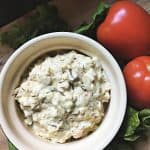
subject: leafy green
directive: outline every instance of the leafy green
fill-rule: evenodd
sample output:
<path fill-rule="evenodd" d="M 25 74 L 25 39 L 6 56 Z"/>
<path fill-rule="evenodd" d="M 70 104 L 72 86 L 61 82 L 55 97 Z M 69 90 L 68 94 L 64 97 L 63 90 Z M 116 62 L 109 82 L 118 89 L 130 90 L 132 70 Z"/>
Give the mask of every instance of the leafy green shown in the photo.
<path fill-rule="evenodd" d="M 51 4 L 45 3 L 47 4 L 43 4 L 37 7 L 35 13 L 30 17 L 26 20 L 25 24 L 21 25 L 14 25 L 9 32 L 7 32 L 1 33 L 0 38 L 0 42 L 5 45 L 5 44 L 9 46 L 14 49 L 18 48 L 22 44 L 36 36 L 46 33 L 60 31 L 68 31 L 69 29 L 68 25 L 59 17 L 56 7 Z"/>
<path fill-rule="evenodd" d="M 134 134 L 136 135 L 132 134 L 134 135 L 126 136 L 125 135 L 124 140 L 128 141 L 132 141 L 130 142 L 135 141 L 141 136 Z"/>
<path fill-rule="evenodd" d="M 130 107 L 128 107 L 127 112 L 127 113 L 124 124 L 124 131 L 125 131 L 123 136 L 124 138 L 124 140 L 129 141 L 134 141 L 136 140 L 141 136 L 147 133 L 150 129 L 150 109 L 144 109 L 140 111 L 138 111 Z"/>
<path fill-rule="evenodd" d="M 100 3 L 97 8 L 97 9 L 94 14 L 93 14 L 90 22 L 89 23 L 85 23 L 81 24 L 77 29 L 76 28 L 74 32 L 82 34 L 84 34 L 95 39 L 96 35 L 96 30 L 98 26 L 105 18 L 109 8 L 109 5 L 105 4 L 107 3 L 101 2 Z"/>
<path fill-rule="evenodd" d="M 141 119 L 141 123 L 144 128 L 149 129 L 150 129 L 150 109 L 145 109 L 139 112 L 139 118 Z"/>
<path fill-rule="evenodd" d="M 134 142 L 135 141 L 141 137 L 146 135 L 150 133 L 150 109 L 144 109 L 139 111 L 129 106 L 128 106 L 126 114 L 122 125 L 118 133 L 111 143 L 104 149 L 107 150 L 132 150 L 134 149 L 132 145 Z"/>
<path fill-rule="evenodd" d="M 139 127 L 140 123 L 139 117 L 138 114 L 139 114 L 138 111 L 134 110 L 133 108 L 129 107 L 127 110 L 126 121 L 125 126 L 125 130 L 124 139 L 128 141 L 134 141 L 140 137 L 135 133 L 137 128 Z"/>
<path fill-rule="evenodd" d="M 17 150 L 17 149 L 8 139 L 8 146 L 9 150 Z"/>
<path fill-rule="evenodd" d="M 88 23 L 83 23 L 79 28 L 74 31 L 74 32 L 82 34 L 83 33 L 89 32 L 87 31 L 90 30 L 91 26 L 92 28 L 93 23 L 94 22 L 87 24 Z"/>
<path fill-rule="evenodd" d="M 47 4 L 47 3 L 37 7 L 35 12 L 33 16 L 29 17 L 26 21 L 25 24 L 19 25 L 14 25 L 9 32 L 4 32 L 0 34 L 0 40 L 1 44 L 10 46 L 11 48 L 15 49 L 17 48 L 24 43 L 29 40 L 36 36 L 46 33 L 60 31 L 70 31 L 69 27 L 68 26 L 59 16 L 56 8 L 51 3 Z M 96 37 L 95 33 L 96 33 L 97 26 L 103 21 L 107 13 L 109 6 L 103 2 L 101 2 L 98 6 L 98 7 L 96 11 L 93 15 L 91 19 L 92 21 L 89 23 L 84 23 L 74 31 L 77 33 L 79 33 L 87 35 L 90 37 L 94 38 Z"/>
<path fill-rule="evenodd" d="M 136 110 L 133 108 L 129 106 L 128 106 L 125 118 L 124 119 L 122 126 L 117 136 L 125 141 L 129 141 L 131 142 L 136 141 L 136 140 L 150 131 L 150 109 L 144 109 L 140 111 Z"/>

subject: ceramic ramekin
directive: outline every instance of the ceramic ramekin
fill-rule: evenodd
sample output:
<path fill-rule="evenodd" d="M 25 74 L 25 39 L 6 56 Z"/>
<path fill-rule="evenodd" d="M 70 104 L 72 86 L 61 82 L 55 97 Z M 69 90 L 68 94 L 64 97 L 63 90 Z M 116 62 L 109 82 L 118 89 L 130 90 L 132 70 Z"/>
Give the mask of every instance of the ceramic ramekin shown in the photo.
<path fill-rule="evenodd" d="M 58 32 L 54 33 L 51 33 L 40 36 L 29 41 L 16 50 L 6 63 L 1 73 L 0 78 L 0 123 L 2 128 L 6 135 L 15 146 L 20 150 L 83 150 L 101 150 L 105 148 L 115 136 L 120 127 L 124 117 L 126 108 L 126 91 L 124 79 L 121 71 L 117 63 L 110 53 L 101 45 L 95 41 L 85 36 L 73 33 L 65 32 Z M 12 91 L 17 85 L 19 81 L 21 76 L 24 72 L 27 67 L 38 57 L 48 52 L 59 49 L 75 49 L 81 52 L 91 56 L 97 56 L 99 59 L 110 81 L 112 90 L 111 91 L 111 99 L 104 118 L 102 122 L 99 126 L 97 130 L 88 136 L 79 140 L 63 144 L 57 144 L 51 143 L 36 136 L 25 126 L 16 108 L 16 106 L 12 96 Z"/>

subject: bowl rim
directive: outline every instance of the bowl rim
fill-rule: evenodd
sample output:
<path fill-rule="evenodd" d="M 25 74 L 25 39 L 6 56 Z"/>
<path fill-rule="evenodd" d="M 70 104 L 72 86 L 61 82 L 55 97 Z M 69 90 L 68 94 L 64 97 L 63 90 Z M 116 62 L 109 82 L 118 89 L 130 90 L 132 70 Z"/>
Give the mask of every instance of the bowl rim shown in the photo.
<path fill-rule="evenodd" d="M 124 101 L 122 101 L 121 106 L 122 108 L 116 124 L 114 130 L 113 130 L 103 146 L 105 148 L 112 140 L 115 136 L 119 130 L 123 121 L 125 115 L 127 104 L 127 95 L 125 81 L 121 70 L 118 64 L 112 55 L 108 52 L 106 48 L 104 48 L 101 44 L 90 38 L 86 36 L 75 33 L 69 32 L 52 32 L 54 33 L 49 33 L 41 35 L 30 40 L 25 43 L 16 50 L 9 58 L 3 67 L 3 68 L 0 74 L 0 113 L 0 123 L 1 127 L 5 134 L 15 146 L 21 150 L 24 149 L 24 145 L 23 145 L 14 138 L 13 131 L 10 129 L 5 128 L 6 125 L 5 118 L 3 115 L 2 107 L 1 90 L 4 83 L 3 80 L 8 69 L 11 64 L 17 57 L 21 53 L 28 47 L 31 45 L 36 43 L 42 40 L 44 40 L 48 38 L 59 37 L 59 36 L 64 37 L 75 38 L 85 40 L 83 41 L 88 42 L 92 45 L 96 45 L 95 47 L 99 48 L 104 50 L 100 52 L 102 53 L 110 59 L 109 61 L 115 65 L 115 68 L 116 66 L 119 74 L 120 74 L 120 78 L 119 82 L 121 82 L 123 95 L 124 97 Z"/>

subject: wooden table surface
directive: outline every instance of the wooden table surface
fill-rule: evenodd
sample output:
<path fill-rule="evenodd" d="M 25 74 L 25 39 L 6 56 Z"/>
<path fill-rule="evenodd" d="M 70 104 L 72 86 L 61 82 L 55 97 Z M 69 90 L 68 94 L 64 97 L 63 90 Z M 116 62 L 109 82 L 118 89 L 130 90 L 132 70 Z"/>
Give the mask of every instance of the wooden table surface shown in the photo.
<path fill-rule="evenodd" d="M 78 25 L 84 21 L 88 20 L 91 15 L 99 2 L 99 0 L 59 0 L 54 0 L 54 2 L 57 6 L 59 10 L 60 15 L 66 20 L 67 20 L 69 24 L 73 27 L 77 25 Z M 13 52 L 13 50 L 8 47 L 4 46 L 6 47 L 0 45 L 0 72 L 4 64 L 9 57 Z M 149 139 L 145 139 L 138 141 L 135 147 L 135 150 L 150 150 L 150 137 Z M 8 150 L 7 141 L 7 140 L 3 133 L 1 129 L 0 130 L 0 150 Z M 12 23 L 1 28 L 0 27 L 0 32 L 2 32 L 10 29 L 13 24 L 17 22 L 24 22 L 24 21 L 28 15 L 18 19 Z M 150 0 L 134 0 L 137 2 L 150 12 Z M 111 3 L 114 0 L 106 0 Z M 64 4 L 66 5 L 61 5 Z M 77 10 L 78 8 L 78 12 Z"/>

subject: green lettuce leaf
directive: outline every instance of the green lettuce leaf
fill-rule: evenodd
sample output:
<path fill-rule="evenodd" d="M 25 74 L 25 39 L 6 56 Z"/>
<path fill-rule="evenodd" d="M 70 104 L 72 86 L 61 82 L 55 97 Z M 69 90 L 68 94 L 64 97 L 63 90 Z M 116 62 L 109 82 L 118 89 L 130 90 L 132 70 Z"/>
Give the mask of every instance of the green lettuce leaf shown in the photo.
<path fill-rule="evenodd" d="M 126 124 L 124 137 L 127 138 L 125 137 L 129 138 L 127 137 L 134 135 L 137 128 L 139 127 L 140 123 L 139 116 L 138 115 L 138 111 L 134 110 L 133 108 L 129 107 L 127 110 Z M 135 136 L 134 137 L 135 139 Z"/>
<path fill-rule="evenodd" d="M 80 25 L 80 26 L 76 28 L 74 32 L 87 35 L 88 36 L 95 39 L 96 35 L 96 31 L 99 24 L 103 22 L 105 18 L 109 8 L 109 5 L 105 4 L 107 3 L 101 2 L 100 2 L 96 10 L 93 15 L 92 14 L 91 21 L 88 23 L 84 23 Z"/>
<path fill-rule="evenodd" d="M 9 150 L 17 150 L 17 149 L 8 139 L 8 146 Z"/>
<path fill-rule="evenodd" d="M 133 135 L 135 134 L 129 136 L 125 136 L 124 139 L 125 141 L 129 141 L 132 142 L 137 140 L 140 136 L 138 135 Z"/>
<path fill-rule="evenodd" d="M 128 105 L 125 117 L 122 125 L 118 133 L 111 143 L 104 149 L 107 150 L 131 150 L 135 149 L 133 147 L 134 140 L 135 141 L 141 137 L 144 136 L 149 136 L 150 134 L 150 109 L 136 110 Z"/>
<path fill-rule="evenodd" d="M 69 28 L 67 24 L 59 17 L 58 13 L 57 8 L 50 3 L 46 3 L 39 6 L 37 6 L 37 7 L 34 14 L 27 19 L 24 24 L 21 25 L 19 24 L 14 25 L 9 32 L 4 32 L 0 34 L 0 41 L 2 45 L 7 45 L 12 48 L 15 49 L 17 48 L 24 43 L 32 38 L 42 34 L 53 32 L 65 31 L 69 31 Z"/>
<path fill-rule="evenodd" d="M 139 117 L 141 120 L 142 126 L 147 129 L 150 129 L 150 109 L 145 109 L 139 112 Z"/>
<path fill-rule="evenodd" d="M 132 108 L 133 107 L 129 107 L 128 106 L 127 111 L 122 127 L 120 132 L 120 136 L 126 141 L 135 141 L 142 136 L 147 134 L 150 130 L 150 109 L 144 109 L 140 111 L 138 111 Z"/>

